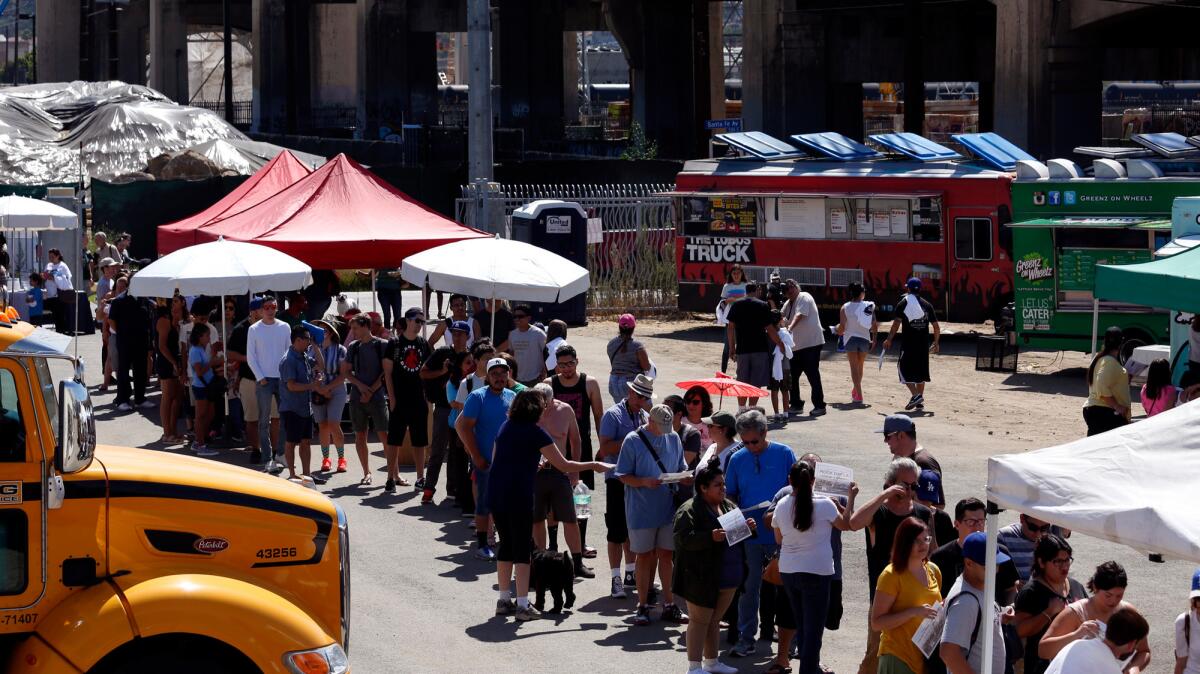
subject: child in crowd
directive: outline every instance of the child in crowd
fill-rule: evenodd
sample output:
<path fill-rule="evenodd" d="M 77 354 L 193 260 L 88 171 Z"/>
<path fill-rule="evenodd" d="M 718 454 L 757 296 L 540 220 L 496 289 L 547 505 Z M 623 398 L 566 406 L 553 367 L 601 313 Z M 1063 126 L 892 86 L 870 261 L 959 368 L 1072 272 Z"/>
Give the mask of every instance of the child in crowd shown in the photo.
<path fill-rule="evenodd" d="M 1146 381 L 1141 390 L 1141 402 L 1148 418 L 1170 409 L 1175 406 L 1178 395 L 1178 389 L 1171 382 L 1171 368 L 1168 359 L 1161 358 L 1155 360 L 1150 364 Z"/>
<path fill-rule="evenodd" d="M 35 272 L 30 274 L 29 279 L 30 288 L 26 291 L 25 301 L 28 308 L 29 322 L 35 325 L 42 325 L 46 319 L 44 309 L 45 292 L 44 285 L 44 279 L 40 274 Z"/>
<path fill-rule="evenodd" d="M 784 323 L 780 310 L 772 310 L 770 313 L 773 324 L 777 326 L 781 344 L 776 346 L 773 355 L 772 371 L 769 386 L 773 411 L 772 421 L 786 423 L 789 415 L 787 411 L 790 407 L 790 362 L 793 355 L 794 341 L 791 332 Z M 779 404 L 782 397 L 782 408 Z"/>

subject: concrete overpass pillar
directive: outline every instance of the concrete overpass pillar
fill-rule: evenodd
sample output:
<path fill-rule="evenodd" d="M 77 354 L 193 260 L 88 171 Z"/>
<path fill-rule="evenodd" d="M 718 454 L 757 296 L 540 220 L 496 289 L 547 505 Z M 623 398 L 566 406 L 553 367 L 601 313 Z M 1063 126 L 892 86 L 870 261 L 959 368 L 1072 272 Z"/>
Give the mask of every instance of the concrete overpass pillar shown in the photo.
<path fill-rule="evenodd" d="M 185 104 L 189 101 L 188 78 L 187 26 L 184 14 L 183 0 L 150 0 L 149 61 L 148 85 L 176 102 Z"/>
<path fill-rule="evenodd" d="M 36 0 L 35 10 L 38 18 L 35 40 L 37 48 L 37 76 L 39 82 L 53 82 L 72 81 L 80 78 L 80 5 L 78 0 Z"/>
<path fill-rule="evenodd" d="M 525 129 L 525 147 L 538 147 L 542 140 L 561 140 L 563 132 L 564 59 L 574 60 L 574 51 L 565 52 L 563 36 L 563 3 L 559 0 L 510 0 L 498 3 L 498 24 L 493 28 L 498 37 L 499 63 L 500 108 L 497 112 L 501 127 Z"/>
<path fill-rule="evenodd" d="M 430 125 L 436 122 L 437 98 L 436 32 L 411 30 L 407 3 L 396 0 L 359 0 L 358 85 L 358 117 L 357 134 L 366 139 L 376 139 L 385 127 L 398 134 L 402 124 Z"/>
<path fill-rule="evenodd" d="M 286 0 L 252 0 L 252 131 L 260 133 L 283 133 L 287 131 L 287 102 L 288 54 L 286 34 Z"/>
<path fill-rule="evenodd" d="M 1007 0 L 996 4 L 996 44 L 993 124 L 996 132 L 1037 156 L 1039 149 L 1048 149 L 1050 133 L 1049 120 L 1048 56 L 1051 33 L 1052 4 L 1039 0 Z M 1098 88 L 1094 96 L 1100 101 L 1100 92 Z"/>

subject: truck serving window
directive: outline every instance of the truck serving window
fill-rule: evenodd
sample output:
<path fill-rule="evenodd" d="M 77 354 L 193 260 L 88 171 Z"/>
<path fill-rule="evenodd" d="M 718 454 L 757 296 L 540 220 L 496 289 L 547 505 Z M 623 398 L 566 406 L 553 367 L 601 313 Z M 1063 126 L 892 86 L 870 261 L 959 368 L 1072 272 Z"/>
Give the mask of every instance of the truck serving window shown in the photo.
<path fill-rule="evenodd" d="M 0 370 L 0 462 L 25 462 L 25 431 L 19 414 L 19 403 L 14 378 L 8 370 Z"/>
<path fill-rule="evenodd" d="M 2 509 L 0 513 L 0 595 L 16 595 L 25 591 L 27 584 L 28 525 L 25 512 L 15 509 Z"/>
<path fill-rule="evenodd" d="M 955 218 L 955 255 L 958 260 L 992 260 L 992 223 L 990 218 Z"/>

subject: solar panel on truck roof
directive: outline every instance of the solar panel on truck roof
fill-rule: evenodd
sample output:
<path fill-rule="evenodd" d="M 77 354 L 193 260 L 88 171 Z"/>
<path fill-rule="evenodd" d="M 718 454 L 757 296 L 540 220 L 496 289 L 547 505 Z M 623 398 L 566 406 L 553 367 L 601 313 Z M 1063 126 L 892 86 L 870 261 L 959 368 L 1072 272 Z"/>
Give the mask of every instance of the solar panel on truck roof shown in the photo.
<path fill-rule="evenodd" d="M 787 143 L 762 132 L 752 131 L 734 133 L 716 134 L 716 139 L 751 155 L 764 160 L 777 159 L 799 158 L 805 156 L 799 149 Z"/>
<path fill-rule="evenodd" d="M 842 134 L 835 132 L 818 132 L 820 133 L 799 134 L 791 135 L 790 139 L 800 144 L 832 159 L 844 161 L 878 158 L 882 156 L 880 153 Z"/>
<path fill-rule="evenodd" d="M 1015 169 L 1017 160 L 1036 160 L 1033 156 L 1013 144 L 1006 139 L 992 132 L 971 134 L 953 134 L 952 138 L 988 164 L 1005 171 L 1011 171 Z"/>
<path fill-rule="evenodd" d="M 1188 143 L 1187 138 L 1180 134 L 1172 132 L 1135 134 L 1130 138 L 1136 143 L 1164 157 L 1169 158 L 1195 153 L 1200 149 Z"/>
<path fill-rule="evenodd" d="M 923 162 L 958 159 L 962 158 L 961 154 L 951 149 L 911 132 L 901 132 L 899 133 L 875 134 L 870 136 L 871 139 L 887 148 Z"/>

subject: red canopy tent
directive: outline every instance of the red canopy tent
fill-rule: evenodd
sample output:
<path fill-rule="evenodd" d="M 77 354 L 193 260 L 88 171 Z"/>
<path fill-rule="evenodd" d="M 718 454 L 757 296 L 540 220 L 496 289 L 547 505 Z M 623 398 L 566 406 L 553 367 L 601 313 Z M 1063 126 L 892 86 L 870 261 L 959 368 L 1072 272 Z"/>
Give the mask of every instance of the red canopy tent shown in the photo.
<path fill-rule="evenodd" d="M 190 217 L 159 227 L 157 233 L 158 254 L 162 255 L 208 240 L 197 236 L 197 230 L 203 226 L 253 207 L 313 172 L 289 151 L 283 150 L 266 164 L 230 193 L 208 208 Z"/>
<path fill-rule="evenodd" d="M 229 240 L 258 243 L 288 254 L 318 269 L 382 268 L 398 266 L 404 257 L 433 247 L 460 240 L 491 236 L 486 233 L 459 224 L 426 207 L 380 179 L 342 153 L 319 169 L 251 208 L 202 226 L 195 230 L 197 241 L 212 241 L 222 236 Z"/>

